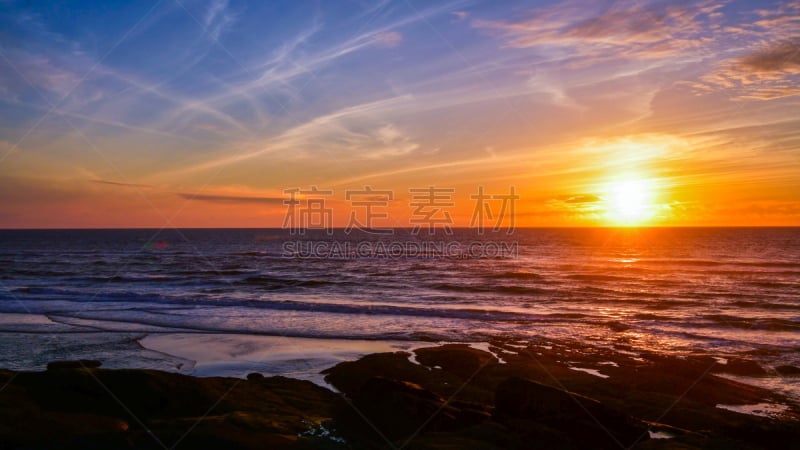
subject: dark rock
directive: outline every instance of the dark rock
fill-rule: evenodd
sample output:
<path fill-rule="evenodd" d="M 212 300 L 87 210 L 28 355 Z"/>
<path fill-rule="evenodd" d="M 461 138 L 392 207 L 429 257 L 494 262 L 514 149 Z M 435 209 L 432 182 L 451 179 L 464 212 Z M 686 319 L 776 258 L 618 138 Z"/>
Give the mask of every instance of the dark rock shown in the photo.
<path fill-rule="evenodd" d="M 53 363 L 47 372 L 0 372 L 0 448 L 169 448 L 181 439 L 179 447 L 244 449 L 269 448 L 501 448 L 505 449 L 550 448 L 786 448 L 786 442 L 800 442 L 800 415 L 795 405 L 779 417 L 754 417 L 717 408 L 716 404 L 754 404 L 764 402 L 791 404 L 791 400 L 773 392 L 712 374 L 726 367 L 707 355 L 671 356 L 652 351 L 631 355 L 574 341 L 539 340 L 523 348 L 518 342 L 492 342 L 506 363 L 501 365 L 492 354 L 463 345 L 449 345 L 415 350 L 419 364 L 409 362 L 409 353 L 401 352 L 368 355 L 356 361 L 341 363 L 325 371 L 327 380 L 343 393 L 339 395 L 307 381 L 251 374 L 248 381 L 222 377 L 201 378 L 149 370 L 105 370 L 90 361 Z M 750 373 L 761 373 L 752 363 L 735 358 L 730 367 Z M 675 437 L 668 440 L 648 440 L 647 428 L 667 431 Z M 570 368 L 597 368 L 610 377 L 604 380 Z M 777 368 L 780 373 L 797 371 L 795 367 Z"/>
<path fill-rule="evenodd" d="M 458 410 L 457 416 L 460 426 L 468 426 L 482 423 L 492 418 L 490 405 L 471 402 L 451 401 L 450 405 Z"/>
<path fill-rule="evenodd" d="M 775 370 L 781 375 L 786 376 L 791 376 L 800 375 L 800 368 L 795 366 L 787 365 L 776 366 Z"/>
<path fill-rule="evenodd" d="M 90 372 L 83 370 L 54 370 L 43 372 L 0 373 L 2 377 L 11 374 L 6 387 L 0 395 L 0 448 L 129 448 L 160 449 L 173 446 L 181 439 L 180 448 L 219 448 L 242 449 L 283 448 L 337 448 L 342 447 L 327 435 L 313 435 L 308 432 L 324 421 L 333 419 L 334 412 L 343 402 L 341 397 L 310 382 L 280 377 L 262 378 L 257 384 L 229 378 L 198 378 L 179 374 L 145 370 L 116 370 L 94 369 Z"/>
<path fill-rule="evenodd" d="M 47 364 L 47 370 L 70 369 L 86 369 L 97 368 L 101 366 L 102 362 L 98 360 L 91 360 L 84 359 L 80 360 L 74 360 L 54 361 Z"/>
<path fill-rule="evenodd" d="M 453 400 L 469 401 L 482 404 L 491 404 L 494 399 L 494 386 L 509 376 L 505 365 L 498 364 L 496 358 L 489 353 L 471 348 L 465 345 L 447 345 L 439 347 L 419 349 L 415 351 L 419 365 L 409 362 L 409 354 L 404 352 L 374 354 L 366 356 L 356 361 L 344 362 L 324 371 L 326 375 L 325 379 L 339 390 L 349 396 L 354 396 L 371 377 L 381 377 L 411 382 L 447 398 L 455 396 Z"/>
<path fill-rule="evenodd" d="M 451 431 L 480 423 L 492 417 L 484 405 L 460 404 L 456 405 L 447 403 L 444 398 L 413 383 L 380 377 L 373 377 L 364 384 L 362 388 L 353 398 L 354 404 L 369 422 L 380 430 L 382 434 L 392 439 L 406 438 L 423 431 Z"/>
<path fill-rule="evenodd" d="M 428 380 L 438 375 L 421 366 L 413 364 L 408 360 L 409 354 L 404 352 L 396 352 L 367 355 L 356 361 L 343 362 L 322 372 L 325 376 L 325 380 L 347 395 L 351 397 L 357 393 L 367 381 L 374 377 L 381 377 L 399 379 L 422 385 Z"/>
<path fill-rule="evenodd" d="M 247 380 L 256 380 L 263 379 L 265 378 L 263 374 L 253 372 L 255 373 L 250 373 L 246 375 Z"/>
<path fill-rule="evenodd" d="M 567 437 L 574 442 L 589 443 L 594 447 L 607 448 L 628 447 L 648 437 L 646 425 L 640 421 L 635 420 L 623 413 L 607 407 L 598 401 L 576 393 L 549 386 L 533 381 L 515 377 L 507 380 L 499 385 L 496 392 L 495 415 L 499 421 L 509 423 L 512 428 L 521 430 L 546 427 Z"/>
<path fill-rule="evenodd" d="M 467 346 L 463 344 L 449 344 L 437 347 L 422 348 L 415 351 L 417 359 L 420 363 L 429 367 L 438 366 L 444 370 L 457 375 L 463 379 L 468 379 L 475 376 L 478 372 L 493 364 L 497 364 L 497 358 L 490 353 Z"/>
<path fill-rule="evenodd" d="M 768 372 L 761 366 L 757 363 L 751 360 L 741 359 L 729 359 L 726 364 L 715 367 L 717 371 L 736 375 L 757 377 L 768 375 Z"/>

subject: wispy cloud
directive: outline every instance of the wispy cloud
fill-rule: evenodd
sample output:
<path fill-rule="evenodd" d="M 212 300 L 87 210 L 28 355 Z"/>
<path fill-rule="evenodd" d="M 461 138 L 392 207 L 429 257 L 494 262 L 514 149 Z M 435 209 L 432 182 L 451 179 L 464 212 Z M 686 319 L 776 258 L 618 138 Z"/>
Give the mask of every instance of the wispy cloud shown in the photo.
<path fill-rule="evenodd" d="M 277 205 L 282 205 L 285 199 L 280 197 L 253 197 L 243 196 L 221 195 L 210 195 L 186 193 L 178 193 L 176 195 L 183 199 L 188 200 L 218 203 L 257 204 L 268 205 L 266 204 Z"/>
<path fill-rule="evenodd" d="M 500 21 L 474 20 L 472 25 L 503 38 L 509 47 L 538 49 L 544 53 L 559 54 L 564 58 L 593 58 L 577 62 L 581 64 L 590 64 L 611 59 L 659 58 L 686 54 L 699 49 L 706 43 L 701 34 L 718 27 L 715 12 L 722 6 L 720 2 L 706 0 L 698 3 L 685 2 L 675 3 L 616 2 L 608 8 L 604 2 L 591 3 L 570 1 L 530 11 L 527 19 L 515 21 Z"/>
<path fill-rule="evenodd" d="M 754 53 L 741 58 L 740 64 L 743 68 L 758 72 L 792 71 L 796 71 L 800 70 L 800 38 L 796 38 L 785 41 L 774 43 L 763 48 Z"/>
<path fill-rule="evenodd" d="M 4 140 L 0 140 L 0 156 L 1 156 L 14 153 L 18 153 L 20 151 L 15 148 L 15 145 L 8 141 Z"/>
<path fill-rule="evenodd" d="M 141 188 L 152 188 L 152 185 L 121 182 L 112 181 L 108 180 L 97 179 L 93 179 L 92 182 L 102 184 L 120 187 Z"/>
<path fill-rule="evenodd" d="M 70 92 L 78 83 L 81 77 L 72 71 L 55 64 L 53 60 L 49 57 L 44 55 L 35 55 L 24 52 L 17 53 L 18 61 L 16 66 L 22 76 L 35 86 L 55 94 L 59 96 L 63 96 Z"/>
<path fill-rule="evenodd" d="M 235 15 L 229 11 L 229 0 L 213 0 L 206 11 L 204 19 L 204 24 L 210 36 L 214 41 L 218 41 L 223 33 L 235 22 Z"/>
<path fill-rule="evenodd" d="M 206 72 L 191 73 L 213 58 L 214 43 L 204 43 L 191 33 L 200 25 L 208 37 L 217 42 L 224 33 L 239 31 L 234 26 L 243 15 L 228 0 L 213 0 L 200 10 L 194 5 L 161 7 L 131 34 L 130 39 L 147 39 L 146 29 L 153 33 L 160 32 L 165 28 L 158 22 L 167 20 L 184 25 L 169 31 L 187 40 L 180 47 L 168 46 L 154 49 L 147 61 L 149 67 L 164 66 L 166 77 L 159 79 L 135 70 L 102 64 L 95 67 L 93 77 L 59 109 L 91 121 L 128 125 L 129 130 L 148 130 L 168 134 L 191 136 L 192 131 L 202 131 L 201 139 L 208 135 L 196 125 L 213 126 L 226 132 L 230 140 L 262 133 L 275 115 L 288 114 L 290 104 L 308 84 L 308 79 L 345 58 L 364 50 L 400 46 L 404 37 L 399 29 L 448 11 L 450 4 L 435 5 L 421 10 L 419 14 L 394 15 L 389 21 L 364 20 L 367 26 L 354 28 L 354 33 L 341 33 L 342 38 L 319 40 L 319 34 L 324 28 L 324 19 L 313 19 L 311 23 L 294 31 L 294 36 L 281 39 L 282 44 L 267 52 L 243 55 L 240 47 L 230 46 L 230 55 L 221 55 L 227 66 L 222 73 L 202 79 Z M 60 94 L 68 93 L 82 74 L 95 64 L 87 51 L 81 51 L 82 57 L 67 62 L 53 59 L 58 52 L 34 54 L 19 49 L 19 65 L 28 79 L 38 88 Z M 4 82 L 7 77 L 0 74 L 0 91 L 17 97 L 19 89 Z M 175 80 L 201 78 L 200 89 L 190 89 Z M 230 44 L 224 44 L 226 53 Z"/>
<path fill-rule="evenodd" d="M 374 37 L 375 38 L 377 45 L 385 47 L 395 47 L 401 44 L 403 38 L 402 34 L 396 31 L 392 31 L 388 32 L 380 33 Z"/>
<path fill-rule="evenodd" d="M 527 212 L 553 218 L 591 215 L 599 200 L 594 182 L 604 176 L 633 168 L 705 192 L 710 184 L 753 183 L 763 198 L 788 196 L 777 188 L 796 189 L 797 126 L 793 117 L 800 83 L 800 1 L 691 0 L 622 2 L 613 0 L 506 3 L 473 0 L 432 3 L 377 2 L 319 3 L 312 8 L 294 3 L 180 0 L 160 3 L 106 59 L 97 60 L 151 4 L 129 4 L 124 11 L 88 7 L 84 15 L 54 18 L 35 2 L 17 2 L 0 12 L 1 50 L 19 73 L 0 60 L 0 153 L 9 153 L 25 130 L 46 112 L 50 114 L 0 168 L 0 180 L 16 176 L 41 189 L 35 202 L 53 204 L 52 190 L 75 196 L 60 212 L 97 201 L 117 207 L 119 224 L 133 213 L 117 199 L 136 196 L 135 188 L 146 188 L 147 200 L 165 209 L 192 199 L 191 220 L 213 221 L 206 211 L 216 211 L 221 218 L 237 210 L 257 221 L 264 218 L 247 205 L 278 205 L 283 185 L 342 187 L 367 183 L 397 187 L 430 179 L 450 183 L 480 182 L 528 185 L 538 201 Z M 28 199 L 22 189 L 2 182 L 5 198 Z M 91 73 L 69 97 L 55 105 L 91 68 Z M 138 214 L 153 208 L 142 200 Z M 731 108 L 730 99 L 742 100 L 741 107 Z"/>
<path fill-rule="evenodd" d="M 594 203 L 600 201 L 600 197 L 592 194 L 577 194 L 573 195 L 563 195 L 553 199 L 559 201 L 569 204 L 573 204 Z"/>
<path fill-rule="evenodd" d="M 700 78 L 699 82 L 692 84 L 697 93 L 722 92 L 735 99 L 757 99 L 766 100 L 800 94 L 800 1 L 781 2 L 772 9 L 760 9 L 749 13 L 752 19 L 723 29 L 730 41 L 739 41 L 741 48 L 737 55 L 720 61 L 711 71 Z"/>
<path fill-rule="evenodd" d="M 460 21 L 464 20 L 468 17 L 468 13 L 465 11 L 455 11 L 451 13 L 455 18 L 455 20 Z"/>
<path fill-rule="evenodd" d="M 398 134 L 396 130 L 390 126 L 381 132 L 380 128 L 373 130 L 371 135 L 357 132 L 348 128 L 347 122 L 357 118 L 364 118 L 374 115 L 380 116 L 386 111 L 408 99 L 408 97 L 396 97 L 349 107 L 327 114 L 319 116 L 299 125 L 290 128 L 275 137 L 234 149 L 222 157 L 212 158 L 200 163 L 159 174 L 159 176 L 173 176 L 207 170 L 248 160 L 264 155 L 283 151 L 285 156 L 289 155 L 291 159 L 301 159 L 311 157 L 317 157 L 334 152 L 341 157 L 349 158 L 371 156 L 377 157 L 381 154 L 405 153 L 416 148 L 408 139 Z M 358 149 L 364 150 L 365 139 L 383 143 L 374 154 L 359 154 Z M 255 151 L 247 148 L 256 146 Z"/>
<path fill-rule="evenodd" d="M 738 58 L 723 63 L 715 70 L 701 78 L 701 82 L 693 85 L 698 92 L 710 92 L 724 89 L 734 97 L 745 99 L 762 99 L 766 100 L 800 94 L 800 36 L 786 40 L 766 43 L 750 53 Z"/>

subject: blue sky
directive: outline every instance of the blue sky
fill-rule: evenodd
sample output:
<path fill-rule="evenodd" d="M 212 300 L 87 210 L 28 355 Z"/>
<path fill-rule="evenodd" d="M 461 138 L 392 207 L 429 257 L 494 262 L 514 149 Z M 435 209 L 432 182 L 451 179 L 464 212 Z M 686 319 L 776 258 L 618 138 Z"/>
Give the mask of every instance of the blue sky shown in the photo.
<path fill-rule="evenodd" d="M 635 172 L 656 180 L 662 194 L 658 207 L 665 219 L 701 224 L 730 223 L 738 214 L 768 223 L 798 224 L 797 156 L 800 3 L 795 1 L 579 2 L 384 1 L 380 2 L 249 2 L 236 0 L 104 2 L 25 2 L 4 0 L 0 22 L 0 226 L 159 226 L 174 210 L 183 211 L 173 220 L 185 226 L 276 225 L 280 211 L 253 211 L 251 201 L 236 205 L 236 198 L 277 198 L 284 188 L 316 184 L 341 190 L 370 183 L 401 191 L 420 185 L 438 184 L 471 189 L 478 184 L 522 187 L 529 224 L 597 224 L 603 206 L 560 202 L 565 197 L 602 198 L 603 183 L 617 173 Z M 743 179 L 755 185 L 735 196 L 730 184 Z M 190 193 L 209 199 L 185 202 Z"/>

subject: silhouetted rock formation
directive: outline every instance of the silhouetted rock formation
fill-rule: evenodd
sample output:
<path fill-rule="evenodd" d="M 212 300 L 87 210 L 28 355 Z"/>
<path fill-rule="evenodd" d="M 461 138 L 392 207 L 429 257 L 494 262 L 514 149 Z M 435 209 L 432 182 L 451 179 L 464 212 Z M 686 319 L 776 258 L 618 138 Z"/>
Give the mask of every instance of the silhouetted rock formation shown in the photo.
<path fill-rule="evenodd" d="M 340 391 L 341 395 L 306 381 L 250 373 L 246 380 L 216 377 L 201 378 L 149 370 L 102 370 L 98 361 L 61 361 L 50 364 L 46 372 L 0 372 L 0 448 L 156 449 L 165 447 L 247 449 L 280 448 L 492 448 L 515 449 L 540 448 L 772 448 L 784 450 L 788 443 L 800 442 L 800 424 L 797 406 L 779 394 L 719 377 L 711 373 L 726 366 L 709 356 L 700 355 L 677 358 L 643 352 L 633 355 L 571 342 L 540 341 L 523 345 L 495 340 L 487 351 L 454 344 L 415 350 L 415 359 L 405 352 L 375 354 L 325 370 L 326 380 Z M 756 417 L 721 409 L 716 405 L 752 405 L 761 403 L 780 403 L 792 406 L 779 417 Z M 759 373 L 743 360 L 732 365 L 733 370 Z M 797 368 L 776 368 L 790 374 Z"/>

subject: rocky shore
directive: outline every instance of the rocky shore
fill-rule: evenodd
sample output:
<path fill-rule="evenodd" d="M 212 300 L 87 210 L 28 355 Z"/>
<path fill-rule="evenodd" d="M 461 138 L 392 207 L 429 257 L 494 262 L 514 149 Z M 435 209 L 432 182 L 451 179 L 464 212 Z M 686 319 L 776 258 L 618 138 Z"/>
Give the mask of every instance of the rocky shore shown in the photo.
<path fill-rule="evenodd" d="M 327 369 L 324 377 L 339 393 L 307 381 L 252 374 L 245 379 L 190 376 L 159 371 L 103 369 L 99 361 L 54 362 L 43 372 L 0 371 L 0 448 L 137 448 L 223 448 L 228 449 L 299 448 L 473 448 L 645 448 L 783 448 L 800 441 L 800 409 L 793 401 L 771 391 L 730 380 L 723 375 L 765 375 L 766 369 L 749 360 L 723 360 L 709 356 L 670 357 L 657 354 L 603 349 L 584 344 L 541 340 L 533 343 L 494 341 L 481 349 L 457 343 L 402 352 L 374 354 Z M 778 376 L 798 376 L 796 368 L 789 366 L 778 370 Z"/>

